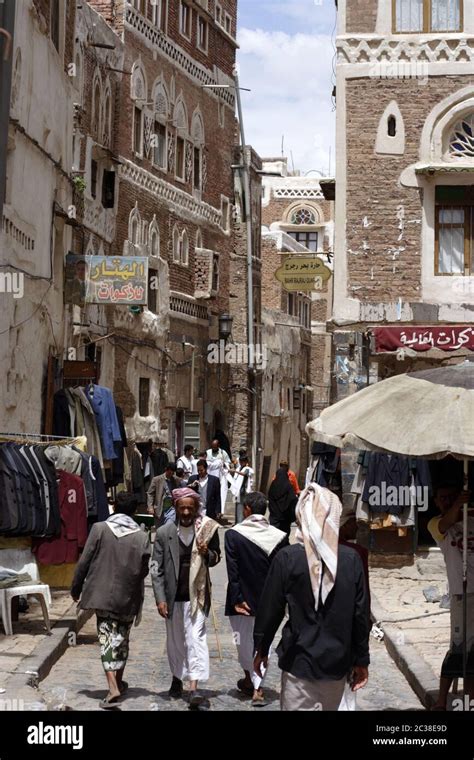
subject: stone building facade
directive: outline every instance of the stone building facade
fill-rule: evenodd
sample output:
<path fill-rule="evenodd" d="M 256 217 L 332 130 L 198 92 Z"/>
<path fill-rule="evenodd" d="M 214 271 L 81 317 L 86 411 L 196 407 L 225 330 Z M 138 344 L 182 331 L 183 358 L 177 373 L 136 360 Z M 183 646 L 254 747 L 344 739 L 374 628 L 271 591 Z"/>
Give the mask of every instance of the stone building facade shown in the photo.
<path fill-rule="evenodd" d="M 0 407 L 0 431 L 39 433 L 43 428 L 45 413 L 45 385 L 49 354 L 61 357 L 67 343 L 63 293 L 64 258 L 72 243 L 72 228 L 68 223 L 68 211 L 73 204 L 74 187 L 70 173 L 72 164 L 74 83 L 69 68 L 74 52 L 75 3 L 55 3 L 50 0 L 26 0 L 16 3 L 12 56 L 13 65 L 8 143 L 6 155 L 6 190 L 0 229 L 0 357 L 2 369 L 2 403 Z"/>
<path fill-rule="evenodd" d="M 374 381 L 405 371 L 436 366 L 449 358 L 456 362 L 470 353 L 467 344 L 474 334 L 474 273 L 472 256 L 474 151 L 472 138 L 474 123 L 474 5 L 467 0 L 421 2 L 402 0 L 340 0 L 338 7 L 337 72 L 337 130 L 334 297 L 333 317 L 335 373 L 334 401 Z M 343 468 L 348 483 L 353 471 L 353 463 L 347 457 Z"/>
<path fill-rule="evenodd" d="M 288 292 L 275 277 L 275 273 L 288 257 L 316 255 L 332 270 L 333 237 L 334 233 L 333 202 L 325 200 L 318 178 L 289 174 L 286 159 L 263 159 L 262 234 L 262 299 L 263 343 L 267 349 L 268 362 L 264 373 L 262 399 L 262 424 L 264 447 L 265 475 L 273 473 L 281 459 L 288 459 L 303 483 L 308 461 L 308 441 L 305 431 L 305 424 L 328 405 L 331 382 L 331 338 L 326 329 L 332 306 L 332 279 L 325 283 L 321 290 L 312 292 Z"/>
<path fill-rule="evenodd" d="M 227 427 L 225 377 L 206 361 L 209 341 L 217 338 L 218 316 L 228 310 L 228 267 L 231 248 L 231 210 L 233 194 L 234 98 L 231 90 L 211 89 L 209 85 L 231 83 L 235 56 L 236 3 L 230 0 L 217 6 L 214 2 L 99 2 L 90 3 L 110 22 L 124 47 L 123 73 L 117 99 L 115 149 L 118 161 L 119 188 L 114 253 L 148 257 L 151 286 L 148 305 L 138 315 L 120 307 L 109 310 L 108 329 L 112 332 L 110 366 L 116 400 L 122 406 L 130 436 L 143 441 L 149 437 L 164 439 L 172 451 L 181 451 L 186 439 L 202 449 L 214 432 L 214 427 Z"/>
<path fill-rule="evenodd" d="M 234 155 L 234 191 L 235 206 L 233 221 L 233 247 L 229 264 L 229 314 L 232 319 L 232 334 L 228 343 L 229 353 L 228 379 L 229 435 L 233 452 L 246 449 L 257 474 L 257 484 L 263 467 L 262 451 L 261 396 L 264 377 L 262 346 L 262 252 L 261 225 L 262 163 L 260 158 L 250 146 L 246 146 L 246 158 L 249 174 L 250 196 L 249 202 L 251 215 L 252 283 L 253 327 L 249 330 L 248 305 L 249 296 L 248 273 L 248 239 L 249 229 L 246 216 L 245 183 L 242 171 L 243 160 L 241 148 L 237 149 Z M 253 353 L 253 357 L 249 355 L 249 348 Z"/>

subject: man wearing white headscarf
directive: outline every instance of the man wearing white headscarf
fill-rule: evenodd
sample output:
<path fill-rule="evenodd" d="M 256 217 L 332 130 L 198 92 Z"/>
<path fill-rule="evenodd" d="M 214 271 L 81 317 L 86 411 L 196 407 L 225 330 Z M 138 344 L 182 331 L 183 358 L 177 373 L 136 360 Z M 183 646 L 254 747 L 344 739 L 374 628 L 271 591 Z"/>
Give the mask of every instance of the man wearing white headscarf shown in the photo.
<path fill-rule="evenodd" d="M 350 548 L 338 544 L 339 524 L 342 508 L 340 501 L 331 491 L 312 483 L 301 493 L 296 510 L 297 530 L 295 544 L 281 550 L 275 557 L 266 580 L 255 621 L 254 636 L 255 657 L 254 669 L 257 674 L 267 665 L 269 649 L 288 608 L 288 616 L 277 651 L 282 672 L 281 709 L 285 711 L 297 711 L 338 710 L 348 677 L 354 692 L 367 684 L 369 659 L 368 634 L 368 598 L 362 563 L 357 553 Z"/>

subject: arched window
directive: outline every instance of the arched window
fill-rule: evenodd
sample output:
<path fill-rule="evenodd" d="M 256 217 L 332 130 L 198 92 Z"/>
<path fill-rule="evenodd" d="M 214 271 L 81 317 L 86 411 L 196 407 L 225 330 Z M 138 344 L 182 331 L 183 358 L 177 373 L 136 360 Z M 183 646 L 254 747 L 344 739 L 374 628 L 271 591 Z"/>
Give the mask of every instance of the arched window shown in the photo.
<path fill-rule="evenodd" d="M 283 226 L 284 230 L 299 243 L 312 252 L 318 252 L 318 230 L 316 226 L 322 222 L 322 213 L 318 209 L 308 205 L 293 205 L 291 205 L 284 216 L 284 224 L 289 227 Z M 299 227 L 301 229 L 294 229 Z"/>
<path fill-rule="evenodd" d="M 143 156 L 144 130 L 144 114 L 143 110 L 147 99 L 147 84 L 145 72 L 140 61 L 137 61 L 132 68 L 131 85 L 131 97 L 134 102 L 133 113 L 132 149 L 135 154 L 141 157 Z"/>
<path fill-rule="evenodd" d="M 172 240 L 173 246 L 173 260 L 176 264 L 180 262 L 180 238 L 179 231 L 176 225 L 173 230 L 173 236 Z"/>
<path fill-rule="evenodd" d="M 22 62 L 22 58 L 21 49 L 19 46 L 16 51 L 15 58 L 12 81 L 11 92 L 11 110 L 14 111 L 17 109 L 19 102 L 19 98 L 21 86 Z"/>
<path fill-rule="evenodd" d="M 177 130 L 181 132 L 186 136 L 188 131 L 188 121 L 187 110 L 184 102 L 181 96 L 180 96 L 177 102 L 174 110 L 173 119 Z"/>
<path fill-rule="evenodd" d="M 160 239 L 159 230 L 156 218 L 156 215 L 155 215 L 149 227 L 149 250 L 151 256 L 159 257 L 160 253 Z"/>
<path fill-rule="evenodd" d="M 138 208 L 138 203 L 132 210 L 129 217 L 129 231 L 128 238 L 131 244 L 135 246 L 139 245 L 141 241 L 141 217 Z"/>
<path fill-rule="evenodd" d="M 450 135 L 449 142 L 449 155 L 453 158 L 459 158 L 470 159 L 474 158 L 474 112 L 471 112 L 456 123 Z"/>
<path fill-rule="evenodd" d="M 158 81 L 155 85 L 153 94 L 154 110 L 155 111 L 152 141 L 153 153 L 153 164 L 163 170 L 167 170 L 168 166 L 168 135 L 167 122 L 169 114 L 169 100 L 166 88 L 162 81 Z"/>
<path fill-rule="evenodd" d="M 92 114 L 91 125 L 91 131 L 93 136 L 99 141 L 101 137 L 101 121 L 102 99 L 102 87 L 100 75 L 98 71 L 95 72 L 93 83 Z"/>
<path fill-rule="evenodd" d="M 200 229 L 197 230 L 196 237 L 195 248 L 200 249 L 204 248 L 203 247 L 203 242 L 202 233 Z"/>
<path fill-rule="evenodd" d="M 393 137 L 397 136 L 396 135 L 396 118 L 392 115 L 388 117 L 387 124 L 387 132 L 388 136 Z"/>
<path fill-rule="evenodd" d="M 79 94 L 78 100 L 79 104 L 82 104 L 83 98 L 83 62 L 82 51 L 78 50 L 75 57 L 75 71 L 74 84 Z"/>
<path fill-rule="evenodd" d="M 169 98 L 166 86 L 160 78 L 155 84 L 153 91 L 153 96 L 154 108 L 156 116 L 165 120 L 167 120 L 169 115 Z"/>
<path fill-rule="evenodd" d="M 212 290 L 217 291 L 219 287 L 219 258 L 217 254 L 213 254 L 212 277 Z"/>
<path fill-rule="evenodd" d="M 175 175 L 177 179 L 185 181 L 186 173 L 186 139 L 188 135 L 188 120 L 187 111 L 181 95 L 177 102 L 174 110 L 173 119 L 176 130 L 175 168 Z"/>
<path fill-rule="evenodd" d="M 131 96 L 132 100 L 145 102 L 147 94 L 146 74 L 140 61 L 137 61 L 133 66 L 131 80 Z"/>
<path fill-rule="evenodd" d="M 202 154 L 204 143 L 204 129 L 203 120 L 199 109 L 196 109 L 193 115 L 191 130 L 191 135 L 193 143 L 192 169 L 193 181 L 193 188 L 196 190 L 202 190 Z"/>
<path fill-rule="evenodd" d="M 110 85 L 108 81 L 105 88 L 104 109 L 103 123 L 102 136 L 102 142 L 104 146 L 109 147 L 111 144 L 112 113 L 112 99 Z"/>
<path fill-rule="evenodd" d="M 181 265 L 188 266 L 189 260 L 189 243 L 188 236 L 186 230 L 184 230 L 181 237 L 180 254 Z"/>
<path fill-rule="evenodd" d="M 297 209 L 293 212 L 291 216 L 290 223 L 296 225 L 312 225 L 317 224 L 316 214 L 314 210 L 306 207 Z"/>

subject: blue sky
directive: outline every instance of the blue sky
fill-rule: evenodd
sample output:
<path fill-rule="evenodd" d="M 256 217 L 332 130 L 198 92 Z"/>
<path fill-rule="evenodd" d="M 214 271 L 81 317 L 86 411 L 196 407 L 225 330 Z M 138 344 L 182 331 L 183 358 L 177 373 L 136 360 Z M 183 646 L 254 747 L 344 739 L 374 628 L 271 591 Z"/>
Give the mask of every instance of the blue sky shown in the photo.
<path fill-rule="evenodd" d="M 334 0 L 238 0 L 239 12 L 238 30 L 240 79 L 241 86 L 251 88 L 252 93 L 242 92 L 246 135 L 246 140 L 263 156 L 277 156 L 281 154 L 282 138 L 284 134 L 284 153 L 288 156 L 290 168 L 292 152 L 294 168 L 304 172 L 315 168 L 327 175 L 329 171 L 329 155 L 331 150 L 331 173 L 334 173 L 334 131 L 335 117 L 331 96 L 333 85 L 334 32 L 336 13 Z"/>

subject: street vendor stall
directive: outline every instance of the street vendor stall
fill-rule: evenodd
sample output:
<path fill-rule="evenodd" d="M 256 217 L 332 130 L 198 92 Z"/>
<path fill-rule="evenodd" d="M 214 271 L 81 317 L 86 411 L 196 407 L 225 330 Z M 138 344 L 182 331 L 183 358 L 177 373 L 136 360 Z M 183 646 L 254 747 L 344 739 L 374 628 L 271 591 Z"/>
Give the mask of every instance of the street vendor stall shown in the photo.
<path fill-rule="evenodd" d="M 395 376 L 370 386 L 324 410 L 319 417 L 307 425 L 307 433 L 313 439 L 337 447 L 353 446 L 373 452 L 432 460 L 443 459 L 449 456 L 464 460 L 464 489 L 468 489 L 468 461 L 474 459 L 474 363 L 467 361 L 460 364 Z M 462 557 L 463 581 L 463 636 L 462 673 L 465 683 L 468 673 L 472 675 L 470 662 L 468 671 L 467 636 L 468 502 L 463 505 L 463 534 Z"/>

